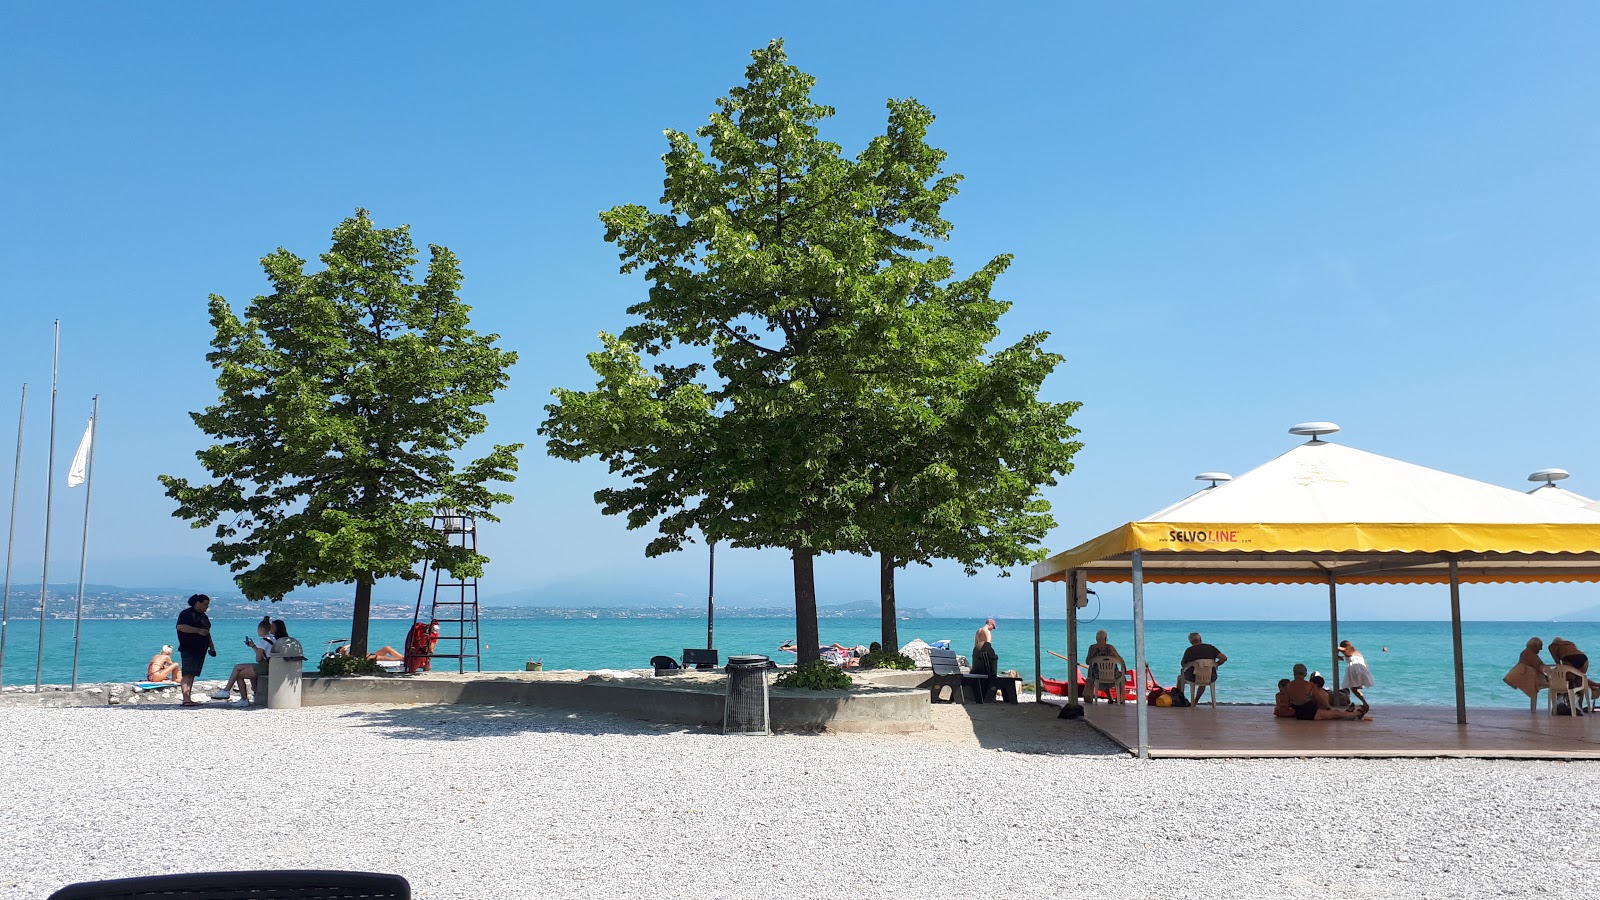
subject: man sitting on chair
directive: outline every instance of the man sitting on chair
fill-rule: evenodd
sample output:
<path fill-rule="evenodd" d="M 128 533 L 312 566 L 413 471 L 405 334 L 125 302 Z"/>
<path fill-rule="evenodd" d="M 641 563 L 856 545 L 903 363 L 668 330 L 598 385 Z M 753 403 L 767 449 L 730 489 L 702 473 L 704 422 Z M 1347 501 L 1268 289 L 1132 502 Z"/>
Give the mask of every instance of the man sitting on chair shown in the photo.
<path fill-rule="evenodd" d="M 1108 643 L 1108 634 L 1104 629 L 1096 631 L 1096 641 L 1086 650 L 1085 663 L 1092 679 L 1096 660 L 1102 658 L 1110 659 L 1123 670 L 1127 669 L 1126 663 L 1114 646 Z M 1096 684 L 1091 680 L 1084 698 L 1085 702 L 1092 703 L 1097 699 Z M 1121 700 L 1122 684 L 1114 685 L 1108 698 L 1113 702 Z"/>
<path fill-rule="evenodd" d="M 1226 655 L 1212 645 L 1203 642 L 1201 636 L 1197 631 L 1189 634 L 1190 647 L 1186 650 L 1181 660 L 1180 687 L 1183 682 L 1195 682 L 1194 663 L 1201 660 L 1212 660 L 1218 668 L 1227 660 Z M 1203 696 L 1207 686 L 1203 685 L 1198 688 L 1193 702 L 1197 705 Z M 1212 676 L 1213 684 L 1218 676 L 1214 667 Z"/>

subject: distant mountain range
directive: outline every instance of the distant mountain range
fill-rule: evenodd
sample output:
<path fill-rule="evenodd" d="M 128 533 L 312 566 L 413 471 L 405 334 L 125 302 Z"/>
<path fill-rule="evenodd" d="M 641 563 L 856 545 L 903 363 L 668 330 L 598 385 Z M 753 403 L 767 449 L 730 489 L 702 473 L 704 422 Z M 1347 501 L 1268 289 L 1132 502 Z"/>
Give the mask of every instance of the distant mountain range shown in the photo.
<path fill-rule="evenodd" d="M 325 588 L 322 596 L 293 596 L 274 603 L 250 602 L 237 592 L 212 594 L 211 618 L 222 620 L 252 619 L 261 615 L 308 620 L 349 618 L 353 599 L 349 586 L 342 586 L 343 596 Z M 95 619 L 167 619 L 183 609 L 190 592 L 155 588 L 129 588 L 97 584 L 84 586 L 83 616 Z M 619 607 L 613 606 L 512 606 L 483 603 L 479 610 L 484 619 L 612 618 L 649 619 L 705 618 L 704 605 Z M 50 619 L 71 619 L 77 615 L 77 584 L 51 584 L 45 609 Z M 7 611 L 10 619 L 38 619 L 39 590 L 13 587 Z M 747 607 L 717 605 L 717 618 L 792 618 L 794 609 L 782 607 Z M 877 616 L 880 608 L 877 600 L 818 608 L 819 618 L 852 618 Z M 405 604 L 386 603 L 375 599 L 371 613 L 374 619 L 410 618 L 416 610 L 415 600 Z M 927 609 L 905 608 L 899 610 L 900 617 L 915 619 L 930 617 Z"/>

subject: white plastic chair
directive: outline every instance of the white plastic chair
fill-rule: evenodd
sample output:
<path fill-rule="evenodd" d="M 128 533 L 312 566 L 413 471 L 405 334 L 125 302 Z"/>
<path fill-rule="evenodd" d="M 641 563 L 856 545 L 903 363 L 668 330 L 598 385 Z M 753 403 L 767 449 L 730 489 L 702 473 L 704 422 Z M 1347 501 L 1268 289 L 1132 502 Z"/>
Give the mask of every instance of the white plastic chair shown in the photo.
<path fill-rule="evenodd" d="M 1187 694 L 1191 707 L 1197 704 L 1200 688 L 1209 687 L 1209 701 L 1212 708 L 1216 707 L 1216 693 L 1215 678 L 1216 662 L 1212 660 L 1196 660 L 1184 668 L 1192 669 L 1194 678 L 1193 682 L 1185 682 Z"/>
<path fill-rule="evenodd" d="M 1100 656 L 1091 661 L 1089 668 L 1088 686 L 1089 690 L 1089 701 L 1093 701 L 1099 690 L 1103 687 L 1107 692 L 1108 702 L 1115 703 L 1124 702 L 1124 675 L 1122 667 L 1112 657 Z"/>
<path fill-rule="evenodd" d="M 1571 666 L 1560 664 L 1548 668 L 1549 685 L 1548 690 L 1548 710 L 1553 715 L 1557 708 L 1559 699 L 1565 699 L 1569 709 L 1573 715 L 1580 715 L 1587 711 L 1592 713 L 1594 709 L 1594 697 L 1586 673 Z M 1569 675 L 1575 677 L 1578 683 L 1572 684 Z"/>

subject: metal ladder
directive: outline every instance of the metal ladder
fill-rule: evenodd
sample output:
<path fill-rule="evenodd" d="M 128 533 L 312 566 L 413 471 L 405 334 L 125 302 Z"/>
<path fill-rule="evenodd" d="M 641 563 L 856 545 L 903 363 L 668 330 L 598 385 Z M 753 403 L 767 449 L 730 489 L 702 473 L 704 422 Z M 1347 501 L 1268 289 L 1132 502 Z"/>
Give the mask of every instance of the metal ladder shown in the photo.
<path fill-rule="evenodd" d="M 430 617 L 439 624 L 438 645 L 432 655 L 433 660 L 458 659 L 458 673 L 465 673 L 465 660 L 473 659 L 475 671 L 481 671 L 479 636 L 479 599 L 477 578 L 458 579 L 451 573 L 442 573 L 432 559 L 423 561 L 422 576 L 413 624 L 419 622 L 423 598 L 426 592 L 430 569 L 433 576 L 433 595 Z M 476 552 L 476 519 L 452 510 L 438 509 L 432 519 L 432 527 L 443 533 L 447 543 Z M 457 580 L 441 581 L 442 575 Z"/>

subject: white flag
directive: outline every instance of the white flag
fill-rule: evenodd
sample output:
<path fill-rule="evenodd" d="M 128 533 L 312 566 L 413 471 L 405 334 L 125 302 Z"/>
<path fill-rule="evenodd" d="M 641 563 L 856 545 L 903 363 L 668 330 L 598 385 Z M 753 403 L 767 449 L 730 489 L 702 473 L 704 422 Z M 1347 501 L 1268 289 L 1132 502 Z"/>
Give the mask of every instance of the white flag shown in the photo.
<path fill-rule="evenodd" d="M 85 431 L 75 455 L 67 477 L 67 486 L 70 488 L 78 486 L 85 482 L 88 462 L 91 446 L 91 439 L 93 424 L 92 419 Z"/>

